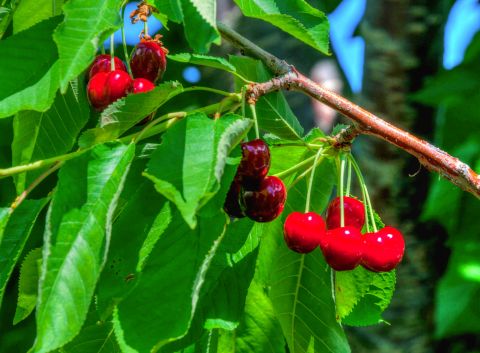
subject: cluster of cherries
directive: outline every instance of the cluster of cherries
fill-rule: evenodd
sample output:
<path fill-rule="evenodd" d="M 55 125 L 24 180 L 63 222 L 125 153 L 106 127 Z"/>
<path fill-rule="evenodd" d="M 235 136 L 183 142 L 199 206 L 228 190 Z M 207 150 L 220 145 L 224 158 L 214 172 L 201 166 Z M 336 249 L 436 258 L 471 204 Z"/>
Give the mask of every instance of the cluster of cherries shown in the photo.
<path fill-rule="evenodd" d="M 339 197 L 335 198 L 330 204 L 327 210 L 326 223 L 320 215 L 314 212 L 303 213 L 295 212 L 289 214 L 284 223 L 284 238 L 288 247 L 293 250 L 300 253 L 309 253 L 319 246 L 323 253 L 326 261 L 333 269 L 339 271 L 352 270 L 360 265 L 373 272 L 384 272 L 393 270 L 402 260 L 405 248 L 405 243 L 402 234 L 395 228 L 388 226 L 375 232 L 368 232 L 362 235 L 361 230 L 365 222 L 365 211 L 363 203 L 354 198 L 345 196 L 343 200 L 344 206 L 344 226 L 341 226 L 341 203 Z"/>
<path fill-rule="evenodd" d="M 111 59 L 111 55 L 102 54 L 96 57 L 89 70 L 87 92 L 90 103 L 97 111 L 102 111 L 110 104 L 119 99 L 131 93 L 136 94 L 150 91 L 155 87 L 154 83 L 162 77 L 166 69 L 166 56 L 167 50 L 163 47 L 159 35 L 154 39 L 147 36 L 140 41 L 135 48 L 130 61 L 130 65 L 133 76 L 133 79 L 128 73 L 125 65 L 118 57 L 114 57 L 114 64 L 112 70 Z"/>
<path fill-rule="evenodd" d="M 257 139 L 241 144 L 242 154 L 242 158 L 234 179 L 227 194 L 224 207 L 225 212 L 232 217 L 238 218 L 242 218 L 246 216 L 257 222 L 269 222 L 275 219 L 282 213 L 286 199 L 286 189 L 282 180 L 274 176 L 267 176 L 270 166 L 270 153 L 268 145 L 262 139 Z"/>

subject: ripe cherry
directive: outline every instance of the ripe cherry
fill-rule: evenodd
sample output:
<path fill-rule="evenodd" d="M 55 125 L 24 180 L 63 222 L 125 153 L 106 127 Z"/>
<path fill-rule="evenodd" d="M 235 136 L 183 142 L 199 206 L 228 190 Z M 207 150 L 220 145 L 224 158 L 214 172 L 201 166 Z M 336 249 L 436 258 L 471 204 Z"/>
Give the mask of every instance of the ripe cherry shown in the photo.
<path fill-rule="evenodd" d="M 133 75 L 136 78 L 144 78 L 154 82 L 161 78 L 166 69 L 166 54 L 167 50 L 163 47 L 160 41 L 142 39 L 142 41 L 136 46 L 130 62 Z"/>
<path fill-rule="evenodd" d="M 89 72 L 89 77 L 90 79 L 95 75 L 100 72 L 107 72 L 111 71 L 111 56 L 108 54 L 97 55 L 90 67 Z M 127 71 L 125 65 L 118 57 L 114 57 L 115 70 Z"/>
<path fill-rule="evenodd" d="M 364 224 L 365 220 L 365 212 L 363 203 L 355 198 L 344 196 L 344 226 L 351 226 L 357 228 L 361 230 Z M 341 227 L 340 216 L 340 198 L 336 197 L 330 204 L 327 210 L 326 219 L 327 229 L 333 229 Z"/>
<path fill-rule="evenodd" d="M 242 159 L 237 170 L 237 175 L 245 185 L 254 187 L 256 185 L 264 179 L 268 172 L 270 167 L 270 153 L 268 145 L 262 139 L 255 139 L 241 144 L 242 154 Z"/>
<path fill-rule="evenodd" d="M 362 265 L 369 270 L 376 272 L 385 272 L 390 271 L 396 267 L 402 260 L 405 249 L 405 242 L 403 236 L 400 231 L 392 227 L 388 226 L 374 233 L 366 233 L 364 241 L 364 252 L 362 261 Z"/>
<path fill-rule="evenodd" d="M 241 184 L 237 178 L 231 184 L 224 203 L 224 210 L 229 216 L 237 218 L 242 218 L 246 216 L 241 208 L 240 203 Z"/>
<path fill-rule="evenodd" d="M 87 86 L 87 91 L 90 102 L 95 109 L 102 110 L 111 103 L 127 95 L 133 88 L 133 82 L 127 72 L 120 70 L 116 70 L 108 72 L 101 72 L 92 77 Z"/>
<path fill-rule="evenodd" d="M 326 228 L 325 223 L 322 217 L 316 213 L 312 212 L 305 213 L 293 212 L 287 216 L 284 225 L 284 239 L 287 245 L 290 249 L 299 253 L 308 253 L 314 250 L 320 243 L 325 235 Z"/>
<path fill-rule="evenodd" d="M 326 261 L 334 270 L 339 271 L 352 270 L 360 264 L 363 252 L 363 237 L 359 229 L 349 226 L 328 230 L 326 233 L 325 242 L 321 242 L 321 248 Z"/>
<path fill-rule="evenodd" d="M 245 184 L 241 197 L 242 205 L 246 215 L 253 220 L 259 222 L 270 222 L 279 216 L 283 210 L 286 198 L 286 189 L 282 180 L 274 176 L 269 176 L 264 179 L 254 188 L 245 188 Z"/>
<path fill-rule="evenodd" d="M 156 87 L 155 86 L 152 82 L 146 79 L 141 78 L 137 78 L 133 80 L 133 92 L 134 94 L 147 92 L 152 90 Z"/>

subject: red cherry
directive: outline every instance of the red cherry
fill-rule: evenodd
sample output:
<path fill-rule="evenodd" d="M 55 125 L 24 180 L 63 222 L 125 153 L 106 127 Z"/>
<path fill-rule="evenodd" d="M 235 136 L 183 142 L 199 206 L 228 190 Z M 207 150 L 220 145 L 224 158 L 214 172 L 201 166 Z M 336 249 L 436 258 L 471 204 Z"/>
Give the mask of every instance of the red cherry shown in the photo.
<path fill-rule="evenodd" d="M 351 226 L 357 228 L 361 230 L 364 224 L 365 220 L 365 212 L 363 203 L 355 198 L 344 196 L 344 220 L 345 226 Z M 336 197 L 330 204 L 327 210 L 326 219 L 327 229 L 333 229 L 341 227 L 340 216 L 340 197 Z"/>
<path fill-rule="evenodd" d="M 235 179 L 231 184 L 225 200 L 224 207 L 225 212 L 230 216 L 237 218 L 241 218 L 246 217 L 242 210 L 239 202 L 241 190 L 241 185 L 238 179 Z"/>
<path fill-rule="evenodd" d="M 105 93 L 105 84 L 108 74 L 109 73 L 104 72 L 100 72 L 92 77 L 88 83 L 87 88 L 87 94 L 91 105 L 97 110 L 103 110 L 109 103 L 107 97 Z"/>
<path fill-rule="evenodd" d="M 158 42 L 151 40 L 153 41 L 143 41 L 138 44 L 137 45 L 132 56 L 130 63 L 133 75 L 136 78 L 144 78 L 154 82 L 161 78 L 166 69 L 166 50 Z"/>
<path fill-rule="evenodd" d="M 270 153 L 268 145 L 262 139 L 256 139 L 251 141 L 241 144 L 242 152 L 242 159 L 237 171 L 237 177 L 239 177 L 245 185 L 254 186 L 264 179 L 268 172 L 270 167 Z"/>
<path fill-rule="evenodd" d="M 362 265 L 369 270 L 376 272 L 385 272 L 390 271 L 396 267 L 402 260 L 405 249 L 405 242 L 403 236 L 400 231 L 392 227 L 388 226 L 374 233 L 366 233 L 364 241 L 364 252 L 362 261 Z"/>
<path fill-rule="evenodd" d="M 352 270 L 360 264 L 362 258 L 363 248 L 363 237 L 359 230 L 355 227 L 347 226 L 329 230 L 326 233 L 325 241 L 321 243 L 321 248 L 327 262 L 333 269 L 337 271 Z"/>
<path fill-rule="evenodd" d="M 133 80 L 133 92 L 134 94 L 147 92 L 152 90 L 156 87 L 155 86 L 152 82 L 146 79 L 141 78 L 137 78 Z"/>
<path fill-rule="evenodd" d="M 111 56 L 108 54 L 97 55 L 90 67 L 89 72 L 89 77 L 90 79 L 95 75 L 100 72 L 107 72 L 111 71 Z M 114 57 L 115 70 L 127 71 L 125 65 L 118 57 Z"/>
<path fill-rule="evenodd" d="M 283 210 L 286 197 L 286 189 L 281 179 L 274 176 L 269 176 L 262 180 L 258 186 L 249 190 L 244 188 L 241 197 L 242 204 L 246 215 L 253 220 L 259 222 L 270 222 L 279 216 Z"/>
<path fill-rule="evenodd" d="M 105 83 L 105 93 L 108 99 L 109 104 L 125 96 L 133 90 L 133 81 L 127 72 L 120 70 L 115 70 L 108 73 Z"/>
<path fill-rule="evenodd" d="M 284 238 L 287 245 L 291 250 L 301 253 L 308 253 L 314 250 L 320 244 L 321 240 L 325 235 L 326 228 L 325 223 L 322 217 L 316 213 L 312 212 L 305 213 L 293 212 L 287 216 L 284 225 Z"/>

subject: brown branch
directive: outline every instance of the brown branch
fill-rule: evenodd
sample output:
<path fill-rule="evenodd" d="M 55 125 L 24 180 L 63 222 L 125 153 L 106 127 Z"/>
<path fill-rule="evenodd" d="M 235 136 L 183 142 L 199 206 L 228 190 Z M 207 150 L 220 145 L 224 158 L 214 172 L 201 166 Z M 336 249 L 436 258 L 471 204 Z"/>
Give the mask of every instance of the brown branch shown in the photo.
<path fill-rule="evenodd" d="M 229 40 L 234 45 L 242 49 L 247 53 L 262 60 L 274 73 L 283 72 L 283 74 L 266 82 L 250 84 L 247 94 L 247 98 L 250 102 L 254 102 L 263 95 L 282 89 L 294 90 L 302 92 L 323 103 L 355 122 L 355 126 L 335 137 L 342 139 L 336 141 L 342 145 L 351 142 L 358 134 L 366 134 L 378 137 L 404 150 L 417 158 L 427 169 L 437 172 L 462 189 L 480 198 L 480 177 L 466 164 L 433 145 L 395 126 L 367 111 L 343 97 L 329 90 L 314 82 L 300 73 L 294 68 L 278 58 L 272 59 L 273 55 L 266 52 L 231 29 L 225 30 L 223 25 L 220 30 L 225 39 Z M 288 67 L 289 71 L 284 70 Z"/>

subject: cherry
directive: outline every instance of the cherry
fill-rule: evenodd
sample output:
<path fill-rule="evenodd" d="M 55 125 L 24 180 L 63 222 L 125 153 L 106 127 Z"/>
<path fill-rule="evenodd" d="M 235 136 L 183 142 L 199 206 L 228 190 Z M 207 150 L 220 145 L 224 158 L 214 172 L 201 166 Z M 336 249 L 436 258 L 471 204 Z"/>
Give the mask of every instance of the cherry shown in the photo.
<path fill-rule="evenodd" d="M 245 185 L 253 187 L 263 180 L 269 171 L 270 165 L 270 153 L 268 145 L 262 139 L 255 139 L 241 144 L 242 154 L 242 159 L 237 170 L 237 177 L 239 177 Z"/>
<path fill-rule="evenodd" d="M 246 215 L 253 220 L 259 222 L 269 222 L 278 217 L 282 213 L 286 197 L 286 189 L 282 180 L 274 176 L 269 176 L 264 179 L 254 188 L 243 188 L 243 195 L 241 195 L 241 202 Z"/>
<path fill-rule="evenodd" d="M 344 196 L 344 226 L 351 226 L 357 228 L 361 230 L 364 224 L 365 220 L 365 212 L 363 203 L 355 198 Z M 340 216 L 340 197 L 336 197 L 330 204 L 327 210 L 326 219 L 327 229 L 333 229 L 341 227 Z"/>
<path fill-rule="evenodd" d="M 137 78 L 133 80 L 133 92 L 134 94 L 147 92 L 152 90 L 156 87 L 155 86 L 152 82 L 146 79 L 141 78 Z"/>
<path fill-rule="evenodd" d="M 116 70 L 108 72 L 100 72 L 92 77 L 87 86 L 87 92 L 91 105 L 97 110 L 102 110 L 111 103 L 127 95 L 132 90 L 133 82 L 127 72 L 120 70 Z"/>
<path fill-rule="evenodd" d="M 390 271 L 396 267 L 402 260 L 405 249 L 405 244 L 403 236 L 400 231 L 392 227 L 388 226 L 374 233 L 366 233 L 364 241 L 364 252 L 362 261 L 362 265 L 369 270 L 376 272 L 385 272 Z"/>
<path fill-rule="evenodd" d="M 339 271 L 352 270 L 360 264 L 363 252 L 363 237 L 359 229 L 351 226 L 347 226 L 329 230 L 326 233 L 325 241 L 320 244 L 326 261 L 334 270 Z"/>
<path fill-rule="evenodd" d="M 111 56 L 108 54 L 97 55 L 90 67 L 89 72 L 89 77 L 90 79 L 95 75 L 100 72 L 107 72 L 111 71 Z M 114 57 L 115 70 L 127 71 L 125 65 L 118 57 Z"/>
<path fill-rule="evenodd" d="M 132 56 L 130 63 L 133 75 L 136 78 L 144 78 L 154 82 L 161 78 L 166 69 L 166 50 L 159 41 L 142 39 L 142 40 L 136 47 Z"/>
<path fill-rule="evenodd" d="M 237 178 L 231 184 L 225 200 L 224 207 L 225 212 L 230 216 L 237 218 L 242 218 L 246 216 L 241 208 L 239 200 L 241 191 L 241 184 Z"/>
<path fill-rule="evenodd" d="M 291 250 L 301 253 L 308 253 L 314 250 L 321 243 L 322 239 L 325 235 L 326 228 L 325 223 L 322 217 L 316 213 L 312 212 L 305 213 L 293 212 L 287 216 L 284 225 L 284 238 L 287 245 Z"/>
<path fill-rule="evenodd" d="M 102 110 L 109 104 L 107 97 L 105 93 L 105 84 L 108 73 L 104 72 L 100 72 L 92 77 L 88 83 L 87 88 L 87 94 L 91 105 L 97 110 Z"/>

